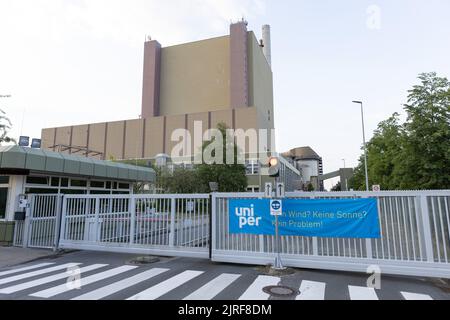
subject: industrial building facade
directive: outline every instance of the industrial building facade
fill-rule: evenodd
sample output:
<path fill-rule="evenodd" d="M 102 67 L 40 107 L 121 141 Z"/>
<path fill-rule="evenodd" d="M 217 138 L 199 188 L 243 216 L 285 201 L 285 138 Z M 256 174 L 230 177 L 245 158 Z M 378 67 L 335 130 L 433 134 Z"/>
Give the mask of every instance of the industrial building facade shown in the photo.
<path fill-rule="evenodd" d="M 179 141 L 174 141 L 172 135 L 177 130 L 182 129 L 193 138 L 199 131 L 194 129 L 200 122 L 202 138 L 209 129 L 215 129 L 219 123 L 226 124 L 227 128 L 246 131 L 250 129 L 258 132 L 257 147 L 254 141 L 246 144 L 241 150 L 246 156 L 247 167 L 252 163 L 257 164 L 259 169 L 248 174 L 249 178 L 250 191 L 259 190 L 266 179 L 259 177 L 268 173 L 263 168 L 269 154 L 275 152 L 274 124 L 273 81 L 271 63 L 270 26 L 263 26 L 263 39 L 258 41 L 253 31 L 247 31 L 247 23 L 242 21 L 230 25 L 230 34 L 225 36 L 172 46 L 164 47 L 156 40 L 147 41 L 144 46 L 143 84 L 141 117 L 137 119 L 42 129 L 42 148 L 56 151 L 83 154 L 103 159 L 128 160 L 133 159 L 153 160 L 159 155 L 170 155 Z M 188 152 L 179 158 L 193 159 L 196 153 L 201 151 L 194 139 L 185 140 L 191 145 L 185 148 Z M 298 178 L 299 172 L 286 161 L 286 169 L 292 170 L 292 176 Z"/>
<path fill-rule="evenodd" d="M 217 126 L 221 122 L 233 129 L 266 129 L 269 133 L 274 127 L 273 108 L 273 84 L 271 67 L 264 54 L 261 45 L 252 31 L 247 31 L 246 21 L 230 25 L 230 35 L 189 43 L 162 48 L 156 40 L 145 42 L 142 105 L 141 119 L 128 120 L 42 129 L 42 148 L 56 150 L 62 146 L 79 146 L 98 153 L 98 157 L 119 159 L 151 159 L 160 154 L 170 154 L 172 149 L 177 144 L 170 138 L 175 129 L 186 129 L 194 136 L 194 121 L 201 121 L 204 132 Z"/>

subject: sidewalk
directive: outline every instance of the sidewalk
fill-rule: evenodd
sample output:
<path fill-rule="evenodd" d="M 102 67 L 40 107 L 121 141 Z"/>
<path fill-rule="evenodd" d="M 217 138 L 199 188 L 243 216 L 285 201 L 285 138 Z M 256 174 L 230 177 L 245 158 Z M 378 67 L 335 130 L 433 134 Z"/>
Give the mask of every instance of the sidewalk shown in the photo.
<path fill-rule="evenodd" d="M 0 247 L 0 268 L 12 266 L 24 263 L 35 260 L 41 258 L 53 256 L 58 254 L 52 250 L 40 249 L 23 248 L 15 247 Z"/>

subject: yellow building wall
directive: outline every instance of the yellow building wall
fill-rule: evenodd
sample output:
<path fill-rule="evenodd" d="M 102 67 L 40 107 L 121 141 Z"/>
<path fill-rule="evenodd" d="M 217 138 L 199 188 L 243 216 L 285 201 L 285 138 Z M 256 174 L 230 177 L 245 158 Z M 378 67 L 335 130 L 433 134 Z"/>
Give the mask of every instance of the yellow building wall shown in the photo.
<path fill-rule="evenodd" d="M 90 150 L 92 150 L 103 153 L 105 148 L 105 131 L 106 123 L 97 123 L 95 124 L 91 124 L 90 126 L 89 141 L 88 146 Z"/>
<path fill-rule="evenodd" d="M 70 145 L 71 129 L 71 127 L 60 127 L 56 129 L 56 134 L 55 145 Z"/>
<path fill-rule="evenodd" d="M 164 152 L 163 148 L 164 144 L 163 138 L 164 134 L 164 117 L 153 117 L 145 119 L 145 141 L 144 154 L 144 158 L 152 158 L 158 154 L 160 154 Z"/>
<path fill-rule="evenodd" d="M 123 159 L 124 129 L 125 121 L 119 121 L 117 122 L 112 122 L 108 123 L 107 134 L 107 138 L 105 158 L 107 161 L 111 158 L 118 159 Z"/>
<path fill-rule="evenodd" d="M 161 59 L 160 102 L 160 116 L 202 112 L 225 109 L 230 107 L 230 55 L 229 36 L 224 36 L 185 44 L 162 48 Z"/>
<path fill-rule="evenodd" d="M 233 124 L 232 109 L 228 109 L 230 110 L 222 110 L 214 112 L 211 113 L 211 128 L 217 128 L 217 125 L 221 122 L 225 123 L 227 127 L 232 128 Z"/>
<path fill-rule="evenodd" d="M 186 116 L 184 115 L 179 115 L 177 116 L 172 116 L 166 117 L 166 128 L 165 143 L 166 149 L 165 153 L 171 156 L 173 148 L 181 142 L 181 138 L 176 138 L 180 140 L 176 141 L 171 141 L 173 132 L 178 129 L 185 129 L 186 127 Z"/>
<path fill-rule="evenodd" d="M 140 119 L 135 120 L 130 120 L 126 121 L 126 132 L 125 155 L 125 159 L 134 158 L 142 158 L 143 138 L 144 120 Z"/>
<path fill-rule="evenodd" d="M 191 136 L 191 147 L 190 145 L 191 154 L 195 154 L 199 152 L 201 152 L 201 146 L 194 146 L 195 142 L 194 141 L 195 138 L 194 133 L 194 122 L 199 120 L 202 124 L 202 129 L 201 136 L 203 137 L 204 132 L 208 130 L 209 124 L 209 115 L 210 114 L 207 112 L 202 113 L 188 114 L 188 130 Z"/>
<path fill-rule="evenodd" d="M 267 129 L 274 128 L 274 113 L 273 90 L 273 76 L 272 71 L 253 32 L 250 30 L 248 40 L 248 53 L 249 95 L 249 105 L 254 106 L 258 109 L 259 114 L 258 116 L 259 122 L 258 124 L 260 128 L 265 128 Z"/>
<path fill-rule="evenodd" d="M 78 125 L 80 126 L 75 126 L 73 127 L 72 136 L 72 146 L 76 146 L 85 147 L 87 146 L 88 134 L 88 125 Z"/>
<path fill-rule="evenodd" d="M 55 131 L 57 129 L 53 128 L 49 128 L 51 129 L 43 129 L 41 134 L 42 146 L 43 149 L 49 149 L 54 145 Z"/>

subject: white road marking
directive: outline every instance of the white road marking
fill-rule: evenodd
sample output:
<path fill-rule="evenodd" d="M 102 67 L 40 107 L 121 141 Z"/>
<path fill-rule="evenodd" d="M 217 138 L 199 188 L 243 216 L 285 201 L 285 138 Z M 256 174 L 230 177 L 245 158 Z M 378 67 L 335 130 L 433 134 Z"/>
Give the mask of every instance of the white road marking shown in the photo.
<path fill-rule="evenodd" d="M 136 266 L 122 266 L 117 268 L 111 269 L 107 271 L 99 273 L 86 277 L 81 277 L 80 282 L 81 288 L 92 283 L 97 282 L 130 270 L 137 268 Z M 49 298 L 75 289 L 66 284 L 62 284 L 51 288 L 34 293 L 29 296 L 44 298 Z"/>
<path fill-rule="evenodd" d="M 9 294 L 35 287 L 44 284 L 53 282 L 58 280 L 67 278 L 70 276 L 67 272 L 63 272 L 58 274 L 42 278 L 27 282 L 12 286 L 0 289 L 0 294 Z M 83 272 L 87 272 L 103 267 L 107 266 L 107 264 L 95 264 L 81 268 L 80 269 L 80 276 L 83 277 Z"/>
<path fill-rule="evenodd" d="M 270 295 L 264 292 L 263 293 L 263 288 L 267 286 L 276 286 L 281 281 L 279 277 L 260 275 L 255 280 L 240 297 L 239 300 L 269 300 Z"/>
<path fill-rule="evenodd" d="M 241 276 L 238 274 L 230 274 L 224 273 L 209 282 L 200 288 L 183 299 L 184 300 L 210 300 L 212 299 Z"/>
<path fill-rule="evenodd" d="M 0 272 L 0 277 L 2 276 L 11 274 L 30 270 L 35 269 L 46 266 L 52 265 L 55 263 L 40 263 L 42 264 L 38 264 L 26 267 Z"/>
<path fill-rule="evenodd" d="M 129 278 L 119 281 L 98 289 L 76 297 L 71 300 L 98 300 L 130 287 L 154 277 L 158 275 L 168 271 L 170 269 L 158 268 L 154 268 L 138 274 Z"/>
<path fill-rule="evenodd" d="M 128 300 L 153 300 L 158 298 L 172 290 L 191 280 L 196 277 L 204 273 L 203 271 L 197 271 L 187 270 L 154 286 L 147 289 L 127 299 Z"/>
<path fill-rule="evenodd" d="M 300 287 L 300 293 L 296 298 L 296 300 L 324 300 L 325 298 L 325 293 L 326 283 L 320 282 L 311 281 L 303 280 Z"/>
<path fill-rule="evenodd" d="M 349 290 L 350 299 L 353 300 L 378 300 L 378 296 L 377 295 L 374 288 L 355 286 L 348 286 Z"/>
<path fill-rule="evenodd" d="M 404 299 L 409 300 L 433 300 L 433 299 L 430 295 L 424 294 L 420 294 L 408 292 L 401 292 L 402 296 L 403 294 Z"/>
<path fill-rule="evenodd" d="M 59 265 L 52 267 L 43 269 L 14 276 L 13 276 L 6 278 L 0 279 L 0 285 L 29 278 L 40 275 L 56 271 L 73 267 L 74 267 L 81 264 L 79 263 L 69 263 L 65 264 Z"/>

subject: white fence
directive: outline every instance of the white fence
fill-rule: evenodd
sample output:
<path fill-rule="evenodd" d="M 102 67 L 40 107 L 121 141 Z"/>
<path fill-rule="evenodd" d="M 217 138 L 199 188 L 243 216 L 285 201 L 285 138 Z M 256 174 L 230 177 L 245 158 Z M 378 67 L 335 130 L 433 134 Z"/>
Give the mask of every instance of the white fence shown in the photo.
<path fill-rule="evenodd" d="M 28 194 L 29 206 L 26 210 L 26 219 L 22 221 L 16 221 L 14 234 L 13 245 L 17 246 L 41 248 L 54 248 L 57 246 L 59 233 L 59 221 L 61 205 L 62 195 L 52 194 Z"/>
<path fill-rule="evenodd" d="M 450 222 L 449 215 L 450 191 L 406 191 L 402 192 L 353 192 L 287 193 L 289 198 L 362 198 L 373 197 L 378 199 L 379 214 L 382 239 L 348 239 L 281 236 L 281 255 L 283 263 L 288 266 L 365 272 L 370 265 L 378 265 L 383 273 L 443 277 L 450 278 Z M 234 198 L 260 198 L 264 194 L 232 193 L 230 194 L 214 194 L 212 202 L 212 260 L 217 261 L 237 263 L 260 264 L 274 263 L 276 245 L 274 236 L 242 234 L 229 234 L 228 200 Z"/>
<path fill-rule="evenodd" d="M 62 220 L 59 247 L 65 248 L 121 252 L 170 255 L 196 257 L 209 257 L 209 195 L 119 195 L 115 196 L 107 195 L 86 196 L 73 195 L 64 197 L 62 212 Z"/>
<path fill-rule="evenodd" d="M 215 193 L 217 194 L 182 195 L 30 195 L 31 205 L 27 212 L 27 219 L 16 223 L 14 245 L 52 248 L 56 247 L 74 249 L 210 258 L 214 261 L 262 265 L 274 262 L 276 245 L 274 236 L 229 233 L 228 201 L 234 198 L 261 198 L 263 193 Z M 382 238 L 378 239 L 349 239 L 281 236 L 281 256 L 285 266 L 365 272 L 370 265 L 380 266 L 382 273 L 450 278 L 450 190 L 440 191 L 352 192 L 288 193 L 289 198 L 377 198 Z"/>

